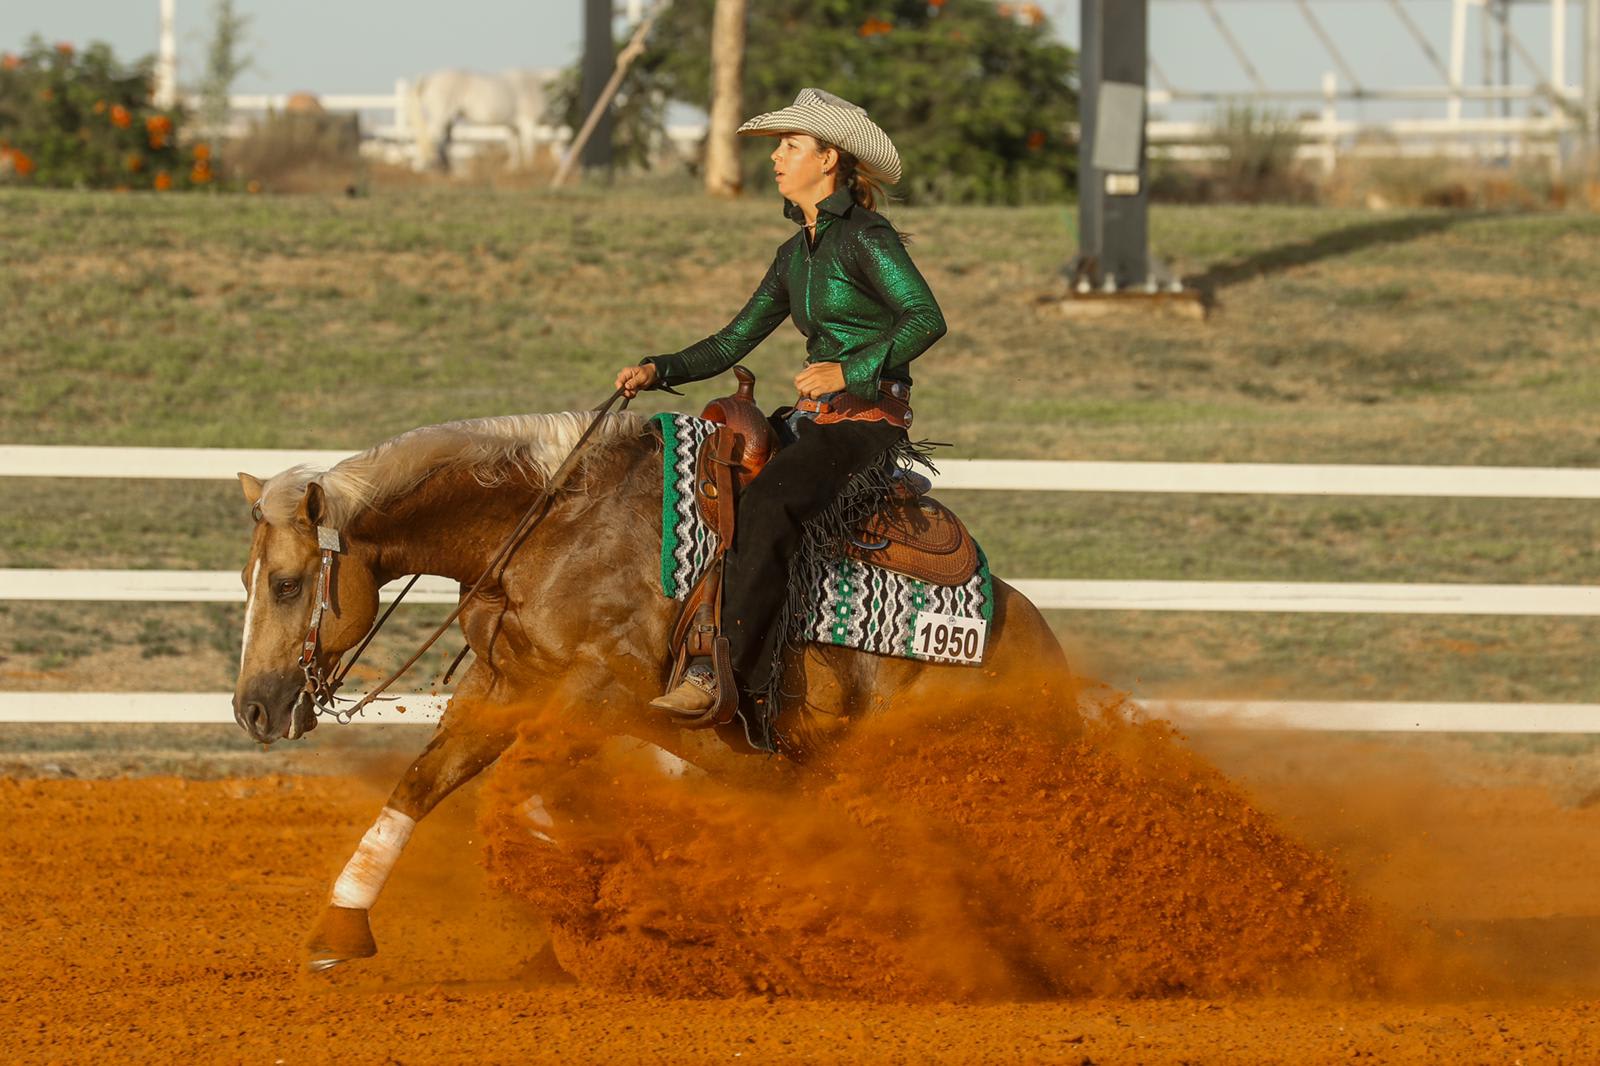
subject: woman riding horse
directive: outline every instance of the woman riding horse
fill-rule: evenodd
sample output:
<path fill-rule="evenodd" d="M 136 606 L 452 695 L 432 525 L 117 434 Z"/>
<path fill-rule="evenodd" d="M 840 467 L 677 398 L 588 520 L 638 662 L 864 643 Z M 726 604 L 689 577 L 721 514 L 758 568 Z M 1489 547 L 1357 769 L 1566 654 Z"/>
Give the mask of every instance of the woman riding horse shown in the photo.
<path fill-rule="evenodd" d="M 937 303 L 891 224 L 873 209 L 883 196 L 882 184 L 898 184 L 902 165 L 891 139 L 855 104 L 818 89 L 805 88 L 790 107 L 760 115 L 740 126 L 739 134 L 779 138 L 771 157 L 785 215 L 802 228 L 781 246 L 758 289 L 724 329 L 674 354 L 651 357 L 620 371 L 615 384 L 631 397 L 639 391 L 701 380 L 726 371 L 740 361 L 789 316 L 807 340 L 807 364 L 794 378 L 799 400 L 772 416 L 785 445 L 743 492 L 725 571 L 723 618 L 736 680 L 741 690 L 773 702 L 791 620 L 786 614 L 794 560 L 809 524 L 837 525 L 841 520 L 841 494 L 883 479 L 868 476 L 910 456 L 910 363 L 946 333 L 945 322 Z M 709 668 L 697 664 L 679 686 L 651 704 L 676 715 L 694 716 L 716 704 L 716 682 Z"/>

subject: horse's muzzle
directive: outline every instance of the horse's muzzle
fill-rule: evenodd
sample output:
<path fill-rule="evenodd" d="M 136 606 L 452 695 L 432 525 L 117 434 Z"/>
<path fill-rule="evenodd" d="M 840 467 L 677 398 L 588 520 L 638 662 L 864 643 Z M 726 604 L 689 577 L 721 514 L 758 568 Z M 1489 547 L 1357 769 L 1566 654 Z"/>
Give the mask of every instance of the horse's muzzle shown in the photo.
<path fill-rule="evenodd" d="M 253 740 L 268 745 L 278 739 L 296 739 L 315 728 L 316 716 L 310 700 L 303 691 L 303 679 L 296 675 L 260 679 L 236 692 L 233 703 L 235 720 Z"/>

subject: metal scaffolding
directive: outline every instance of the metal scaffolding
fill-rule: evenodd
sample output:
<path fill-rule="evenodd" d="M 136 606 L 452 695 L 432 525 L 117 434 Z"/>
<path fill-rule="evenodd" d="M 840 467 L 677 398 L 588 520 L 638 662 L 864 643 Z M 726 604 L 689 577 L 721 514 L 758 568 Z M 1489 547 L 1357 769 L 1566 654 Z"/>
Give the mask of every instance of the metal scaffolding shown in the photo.
<path fill-rule="evenodd" d="M 1397 29 L 1414 41 L 1439 80 L 1429 85 L 1368 85 L 1359 74 L 1345 46 L 1317 13 L 1328 0 L 1275 0 L 1296 10 L 1309 33 L 1328 55 L 1331 65 L 1316 86 L 1270 86 L 1230 19 L 1242 8 L 1258 6 L 1274 0 L 1161 0 L 1162 4 L 1198 3 L 1250 87 L 1244 90 L 1176 86 L 1152 52 L 1150 105 L 1188 102 L 1293 104 L 1319 102 L 1320 115 L 1299 122 L 1307 151 L 1332 167 L 1340 142 L 1374 131 L 1414 145 L 1418 154 L 1437 152 L 1445 145 L 1454 154 L 1511 155 L 1533 142 L 1549 151 L 1559 143 L 1586 141 L 1592 150 L 1600 146 L 1600 0 L 1387 0 L 1382 6 L 1393 15 Z M 1339 104 L 1354 101 L 1440 102 L 1444 114 L 1434 118 L 1352 121 L 1339 118 Z M 1545 8 L 1550 12 L 1548 49 L 1534 49 L 1510 17 L 1514 9 Z M 1178 145 L 1199 140 L 1204 123 L 1152 121 L 1148 132 L 1152 145 Z M 1443 2 L 1451 6 L 1446 42 L 1431 39 L 1416 16 L 1417 9 Z M 1569 5 L 1582 7 L 1581 82 L 1569 81 Z M 1468 44 L 1474 33 L 1482 49 L 1480 85 L 1468 85 Z M 1468 104 L 1477 104 L 1480 114 L 1468 114 Z"/>

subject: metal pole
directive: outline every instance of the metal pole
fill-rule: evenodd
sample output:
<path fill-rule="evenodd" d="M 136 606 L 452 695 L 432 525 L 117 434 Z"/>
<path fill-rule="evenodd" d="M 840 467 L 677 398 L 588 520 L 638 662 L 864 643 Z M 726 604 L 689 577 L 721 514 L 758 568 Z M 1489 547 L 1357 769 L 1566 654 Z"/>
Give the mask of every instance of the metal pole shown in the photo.
<path fill-rule="evenodd" d="M 1551 83 L 1558 95 L 1564 99 L 1567 95 L 1565 59 L 1566 59 L 1566 0 L 1551 0 Z"/>
<path fill-rule="evenodd" d="M 1298 5 L 1304 18 L 1337 66 L 1355 90 L 1359 93 L 1361 85 L 1353 70 L 1339 50 L 1332 37 L 1315 15 L 1308 0 L 1298 0 Z"/>
<path fill-rule="evenodd" d="M 609 106 L 601 105 L 601 98 L 614 67 L 615 49 L 612 28 L 613 9 L 611 0 L 584 0 L 584 49 L 582 61 L 580 95 L 580 110 L 586 115 L 592 115 L 598 106 L 599 112 L 587 142 L 581 146 L 581 163 L 587 169 L 609 169 L 612 163 L 612 121 Z"/>
<path fill-rule="evenodd" d="M 1451 82 L 1451 75 L 1426 36 L 1416 22 L 1406 11 L 1399 0 L 1389 0 L 1391 8 L 1421 49 L 1435 69 L 1446 82 Z"/>
<path fill-rule="evenodd" d="M 1583 33 L 1583 84 L 1582 107 L 1589 151 L 1596 158 L 1600 158 L 1600 0 L 1586 0 Z"/>
<path fill-rule="evenodd" d="M 1328 71 L 1323 74 L 1322 82 L 1324 95 L 1324 102 L 1322 111 L 1323 141 L 1322 166 L 1325 175 L 1332 175 L 1336 166 L 1338 82 L 1336 72 Z"/>
<path fill-rule="evenodd" d="M 1500 34 L 1499 49 L 1499 74 L 1501 88 L 1509 88 L 1511 84 L 1510 59 L 1510 44 L 1511 32 L 1509 23 L 1510 13 L 1510 0 L 1499 0 L 1497 7 L 1497 20 Z M 1501 117 L 1509 119 L 1511 115 L 1511 101 L 1508 96 L 1501 99 Z"/>
<path fill-rule="evenodd" d="M 587 144 L 600 123 L 630 66 L 644 50 L 646 39 L 656 19 L 670 0 L 657 0 L 656 4 L 649 8 L 635 28 L 629 42 L 616 57 L 614 67 L 607 82 L 602 87 L 582 126 L 576 131 L 551 183 L 551 187 L 558 187 L 564 182 L 579 157 L 584 157 Z"/>
<path fill-rule="evenodd" d="M 1202 5 L 1229 49 L 1258 92 L 1263 93 L 1267 92 L 1267 85 L 1232 32 L 1215 5 L 1214 0 L 1201 0 Z"/>
<path fill-rule="evenodd" d="M 1079 252 L 1073 268 L 1080 286 L 1108 293 L 1143 287 L 1153 292 L 1157 282 L 1150 269 L 1147 224 L 1148 202 L 1145 139 L 1148 62 L 1148 0 L 1082 0 L 1082 34 L 1080 43 Z"/>
<path fill-rule="evenodd" d="M 1450 86 L 1456 92 L 1450 97 L 1447 112 L 1448 119 L 1452 122 L 1459 122 L 1462 117 L 1462 98 L 1460 91 L 1464 82 L 1464 65 L 1466 24 L 1466 7 L 1469 0 L 1453 0 L 1451 19 L 1451 44 L 1449 78 Z"/>
<path fill-rule="evenodd" d="M 1492 8 L 1493 0 L 1477 0 L 1480 10 L 1479 26 L 1480 38 L 1481 83 L 1484 89 L 1492 89 L 1494 73 L 1491 31 Z M 1483 109 L 1481 113 L 1484 117 L 1492 116 L 1494 108 L 1493 97 L 1486 92 L 1483 101 Z"/>
<path fill-rule="evenodd" d="M 177 55 L 175 24 L 175 10 L 176 0 L 160 0 L 159 44 L 154 101 L 159 108 L 170 108 L 176 103 L 177 95 L 176 77 Z"/>

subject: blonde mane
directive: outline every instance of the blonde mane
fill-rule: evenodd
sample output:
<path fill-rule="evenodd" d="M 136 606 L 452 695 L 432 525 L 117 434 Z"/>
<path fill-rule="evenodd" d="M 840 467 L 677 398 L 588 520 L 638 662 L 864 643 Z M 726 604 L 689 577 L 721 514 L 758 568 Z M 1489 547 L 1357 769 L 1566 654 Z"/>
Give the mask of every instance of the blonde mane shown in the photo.
<path fill-rule="evenodd" d="M 485 487 L 505 482 L 513 476 L 547 479 L 563 461 L 594 418 L 592 412 L 561 412 L 472 419 L 413 429 L 324 470 L 297 465 L 265 481 L 259 505 L 264 518 L 275 525 L 291 521 L 309 483 L 316 481 L 324 491 L 326 508 L 322 523 L 340 527 L 366 509 L 377 508 L 409 491 L 431 475 L 442 470 L 466 468 Z M 647 419 L 628 412 L 608 414 L 584 449 L 642 435 Z"/>

